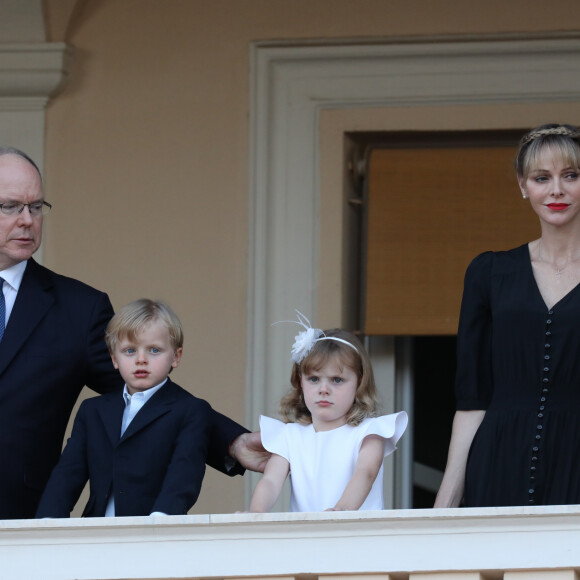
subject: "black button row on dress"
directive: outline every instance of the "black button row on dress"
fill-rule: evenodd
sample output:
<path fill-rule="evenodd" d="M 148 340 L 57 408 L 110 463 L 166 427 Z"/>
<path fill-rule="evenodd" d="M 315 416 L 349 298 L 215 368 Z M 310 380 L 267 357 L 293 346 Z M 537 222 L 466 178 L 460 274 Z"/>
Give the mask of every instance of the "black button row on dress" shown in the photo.
<path fill-rule="evenodd" d="M 546 325 L 544 351 L 544 361 L 542 381 L 542 388 L 540 394 L 540 403 L 537 415 L 537 422 L 534 446 L 532 448 L 528 495 L 528 502 L 531 506 L 536 503 L 534 495 L 535 491 L 537 464 L 539 460 L 539 454 L 542 437 L 544 413 L 547 396 L 549 392 L 551 379 L 550 377 L 551 369 L 549 361 L 551 360 L 550 350 L 551 348 L 551 338 L 552 334 L 550 329 L 552 322 L 551 316 L 554 314 L 551 309 L 546 320 Z"/>

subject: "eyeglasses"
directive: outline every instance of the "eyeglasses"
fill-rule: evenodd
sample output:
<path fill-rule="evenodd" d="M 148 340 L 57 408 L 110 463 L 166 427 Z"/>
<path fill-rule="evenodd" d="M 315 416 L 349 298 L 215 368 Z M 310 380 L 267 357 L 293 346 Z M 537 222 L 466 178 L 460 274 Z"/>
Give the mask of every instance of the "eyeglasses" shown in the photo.
<path fill-rule="evenodd" d="M 26 206 L 27 207 L 31 216 L 47 215 L 51 209 L 51 204 L 45 201 L 40 201 L 27 204 L 19 202 L 11 202 L 13 201 L 0 204 L 0 211 L 6 215 L 14 215 L 21 214 Z"/>

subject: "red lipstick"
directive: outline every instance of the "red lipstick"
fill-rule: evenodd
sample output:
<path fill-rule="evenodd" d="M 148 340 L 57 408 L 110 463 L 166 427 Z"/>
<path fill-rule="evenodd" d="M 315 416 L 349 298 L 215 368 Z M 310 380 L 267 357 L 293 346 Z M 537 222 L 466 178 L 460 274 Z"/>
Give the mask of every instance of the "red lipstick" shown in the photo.
<path fill-rule="evenodd" d="M 547 204 L 547 207 L 554 211 L 561 211 L 568 208 L 570 204 L 560 203 L 549 203 L 551 204 Z"/>

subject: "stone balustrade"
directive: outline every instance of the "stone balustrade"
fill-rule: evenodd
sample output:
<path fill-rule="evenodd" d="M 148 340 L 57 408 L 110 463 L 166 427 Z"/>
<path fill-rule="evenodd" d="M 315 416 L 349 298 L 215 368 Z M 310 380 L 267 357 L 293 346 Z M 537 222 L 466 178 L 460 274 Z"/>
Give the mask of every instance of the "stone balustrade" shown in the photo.
<path fill-rule="evenodd" d="M 328 577 L 334 580 L 448 580 L 577 580 L 580 567 L 580 506 L 553 506 L 547 507 L 489 508 L 441 510 L 390 510 L 371 512 L 338 512 L 295 514 L 223 514 L 134 518 L 0 521 L 0 580 L 102 579 L 232 579 L 236 578 L 321 580 Z"/>

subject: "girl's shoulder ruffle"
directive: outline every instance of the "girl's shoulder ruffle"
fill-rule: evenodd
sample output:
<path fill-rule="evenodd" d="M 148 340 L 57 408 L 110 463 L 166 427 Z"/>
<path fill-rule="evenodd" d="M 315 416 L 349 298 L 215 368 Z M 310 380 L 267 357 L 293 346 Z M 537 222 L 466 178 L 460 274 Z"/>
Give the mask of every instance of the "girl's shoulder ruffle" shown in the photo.
<path fill-rule="evenodd" d="M 366 419 L 359 425 L 359 433 L 361 443 L 365 437 L 372 435 L 378 435 L 386 440 L 385 449 L 385 455 L 387 455 L 396 449 L 397 442 L 403 434 L 408 424 L 408 414 L 404 411 L 400 412 Z"/>

